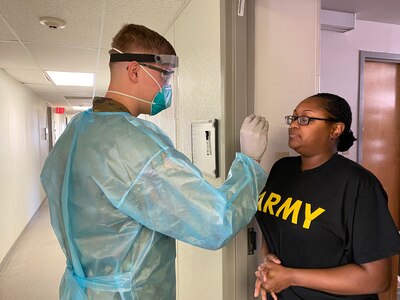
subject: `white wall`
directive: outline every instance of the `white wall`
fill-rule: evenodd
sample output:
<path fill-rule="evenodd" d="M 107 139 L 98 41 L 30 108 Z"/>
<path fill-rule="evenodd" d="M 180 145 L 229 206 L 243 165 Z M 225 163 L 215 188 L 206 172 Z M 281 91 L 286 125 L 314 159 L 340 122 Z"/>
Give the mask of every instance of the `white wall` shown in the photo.
<path fill-rule="evenodd" d="M 39 177 L 42 165 L 48 153 L 48 144 L 45 140 L 46 114 L 47 105 L 33 93 L 11 77 L 0 68 L 0 188 L 0 263 L 36 211 L 45 197 L 44 191 L 41 186 Z"/>
<path fill-rule="evenodd" d="M 176 126 L 176 144 L 178 149 L 191 158 L 191 140 L 190 135 L 191 121 L 195 120 L 218 119 L 222 121 L 222 96 L 221 69 L 220 6 L 219 1 L 211 0 L 192 0 L 174 24 L 174 45 L 180 60 L 179 74 L 178 103 L 175 110 Z M 222 251 L 208 251 L 197 248 L 184 243 L 177 242 L 177 271 L 178 281 L 177 290 L 178 300 L 184 300 L 188 299 L 197 300 L 211 299 L 215 300 L 222 299 L 223 292 L 222 287 Z M 216 185 L 222 183 L 220 179 L 208 179 L 212 183 Z M 223 122 L 220 123 L 220 130 L 223 131 Z M 221 161 L 226 158 L 220 157 Z"/>
<path fill-rule="evenodd" d="M 222 119 L 221 68 L 220 45 L 221 41 L 220 34 L 220 1 L 208 0 L 192 0 L 164 36 L 169 40 L 174 47 L 179 57 L 179 67 L 175 79 L 173 93 L 173 101 L 170 109 L 164 111 L 153 117 L 141 115 L 140 117 L 151 121 L 159 126 L 171 139 L 179 150 L 191 159 L 191 120 Z M 197 300 L 211 299 L 216 300 L 222 299 L 223 295 L 222 273 L 223 263 L 222 250 L 214 251 L 203 250 L 178 241 L 176 265 L 177 277 L 177 300 L 184 300 L 188 299 Z M 217 185 L 222 183 L 221 179 L 207 178 L 210 183 Z M 223 123 L 220 121 L 220 130 L 223 131 Z M 226 158 L 220 156 L 221 160 Z"/>
<path fill-rule="evenodd" d="M 278 157 L 289 155 L 290 150 L 287 145 L 288 138 L 287 133 L 287 126 L 284 122 L 284 116 L 291 114 L 298 103 L 305 98 L 314 94 L 318 91 L 319 77 L 319 45 L 320 35 L 319 22 L 320 4 L 319 0 L 255 0 L 255 113 L 266 116 L 270 123 L 268 153 L 262 164 L 267 170 Z"/>
<path fill-rule="evenodd" d="M 384 52 L 400 54 L 400 25 L 392 25 L 388 24 L 357 20 L 356 25 L 354 30 L 344 33 L 340 33 L 325 31 L 321 31 L 321 91 L 337 94 L 345 98 L 349 103 L 352 109 L 353 115 L 353 121 L 352 130 L 357 136 L 358 125 L 358 102 L 359 58 L 359 50 L 378 52 Z M 357 142 L 350 148 L 348 156 L 351 159 L 356 160 L 357 156 Z"/>

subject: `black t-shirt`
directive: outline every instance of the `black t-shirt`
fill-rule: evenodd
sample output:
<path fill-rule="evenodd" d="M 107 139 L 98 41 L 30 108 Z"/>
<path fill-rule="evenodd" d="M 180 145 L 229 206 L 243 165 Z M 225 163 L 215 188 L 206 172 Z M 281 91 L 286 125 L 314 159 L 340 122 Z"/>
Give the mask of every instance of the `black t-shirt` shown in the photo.
<path fill-rule="evenodd" d="M 301 171 L 301 157 L 288 157 L 277 161 L 271 170 L 267 183 L 259 198 L 258 210 L 256 217 L 268 246 L 270 252 L 276 254 L 281 260 L 284 266 L 296 268 L 324 268 L 335 267 L 351 263 L 361 264 L 392 256 L 400 252 L 400 237 L 388 210 L 386 193 L 377 178 L 370 172 L 358 164 L 336 153 L 329 161 L 318 167 L 310 170 Z M 300 287 L 291 287 L 278 294 L 279 299 L 378 299 L 377 295 L 351 296 L 339 296 Z"/>

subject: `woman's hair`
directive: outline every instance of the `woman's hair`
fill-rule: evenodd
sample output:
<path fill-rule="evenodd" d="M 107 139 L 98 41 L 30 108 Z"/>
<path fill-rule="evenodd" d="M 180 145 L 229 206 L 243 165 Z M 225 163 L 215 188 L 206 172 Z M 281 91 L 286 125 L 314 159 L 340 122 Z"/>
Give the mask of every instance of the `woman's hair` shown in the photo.
<path fill-rule="evenodd" d="M 321 102 L 321 106 L 329 113 L 331 117 L 345 124 L 345 129 L 339 137 L 338 145 L 337 150 L 341 152 L 346 151 L 351 147 L 356 139 L 353 134 L 351 128 L 352 118 L 352 114 L 351 109 L 347 101 L 343 98 L 334 94 L 326 93 L 319 93 L 309 98 L 318 98 Z"/>
<path fill-rule="evenodd" d="M 171 44 L 162 36 L 156 32 L 144 26 L 135 24 L 126 24 L 116 35 L 113 39 L 111 46 L 123 52 L 128 53 L 146 53 L 153 54 L 176 55 L 175 51 Z M 118 53 L 113 49 L 108 52 L 113 53 Z"/>

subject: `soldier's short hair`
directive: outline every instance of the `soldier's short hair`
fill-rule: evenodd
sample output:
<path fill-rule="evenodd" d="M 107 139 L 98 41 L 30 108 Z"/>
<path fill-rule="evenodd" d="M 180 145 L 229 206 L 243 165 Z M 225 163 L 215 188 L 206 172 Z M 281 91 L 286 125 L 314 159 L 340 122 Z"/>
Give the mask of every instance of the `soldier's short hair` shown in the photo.
<path fill-rule="evenodd" d="M 162 36 L 156 32 L 144 26 L 135 24 L 125 24 L 121 29 L 114 37 L 111 46 L 125 53 L 140 53 L 159 54 L 176 55 L 175 51 L 171 44 Z M 108 52 L 113 53 L 118 53 L 112 49 Z"/>

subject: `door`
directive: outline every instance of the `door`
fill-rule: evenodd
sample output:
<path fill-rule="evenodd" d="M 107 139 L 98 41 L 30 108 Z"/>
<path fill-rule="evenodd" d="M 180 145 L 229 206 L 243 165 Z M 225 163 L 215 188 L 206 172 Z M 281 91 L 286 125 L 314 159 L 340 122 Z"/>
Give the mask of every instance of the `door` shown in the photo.
<path fill-rule="evenodd" d="M 363 83 L 363 97 L 360 107 L 360 121 L 359 128 L 363 129 L 359 132 L 361 153 L 359 152 L 360 163 L 375 174 L 379 179 L 383 185 L 388 195 L 389 200 L 388 205 L 393 218 L 399 229 L 400 209 L 400 139 L 400 124 L 399 120 L 400 110 L 400 63 L 377 60 L 367 60 L 364 62 Z M 392 262 L 392 282 L 390 290 L 380 295 L 380 300 L 395 300 L 397 293 L 398 257 L 395 257 Z"/>

